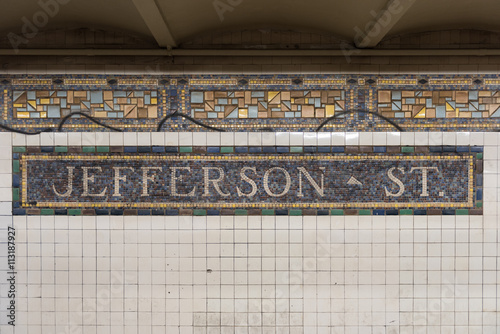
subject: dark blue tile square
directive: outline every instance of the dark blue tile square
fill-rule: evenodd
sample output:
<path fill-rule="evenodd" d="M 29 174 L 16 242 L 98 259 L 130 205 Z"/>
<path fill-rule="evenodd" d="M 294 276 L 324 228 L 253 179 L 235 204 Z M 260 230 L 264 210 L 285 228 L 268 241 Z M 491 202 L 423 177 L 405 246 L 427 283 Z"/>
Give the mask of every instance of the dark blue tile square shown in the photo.
<path fill-rule="evenodd" d="M 151 147 L 147 146 L 139 146 L 137 149 L 138 153 L 150 153 L 151 151 Z"/>
<path fill-rule="evenodd" d="M 276 149 L 277 153 L 289 153 L 289 147 L 277 147 Z"/>
<path fill-rule="evenodd" d="M 220 153 L 220 147 L 207 147 L 207 153 Z"/>
<path fill-rule="evenodd" d="M 137 147 L 131 147 L 128 146 L 124 147 L 124 153 L 137 153 Z"/>
<path fill-rule="evenodd" d="M 332 149 L 332 153 L 344 153 L 345 151 L 345 147 L 341 146 L 333 146 Z"/>
<path fill-rule="evenodd" d="M 54 147 L 52 146 L 42 146 L 41 148 L 41 152 L 44 153 L 50 153 L 54 152 Z"/>
<path fill-rule="evenodd" d="M 276 153 L 276 148 L 272 146 L 263 146 L 262 149 L 263 153 Z"/>
<path fill-rule="evenodd" d="M 235 153 L 248 153 L 248 147 L 242 146 L 235 146 Z"/>
<path fill-rule="evenodd" d="M 168 153 L 178 153 L 178 147 L 168 146 L 166 147 L 165 148 L 165 152 Z"/>
<path fill-rule="evenodd" d="M 373 152 L 376 153 L 386 153 L 387 149 L 386 146 L 374 146 L 373 148 Z"/>
<path fill-rule="evenodd" d="M 152 152 L 155 153 L 165 153 L 165 147 L 161 146 L 153 146 L 152 148 Z"/>

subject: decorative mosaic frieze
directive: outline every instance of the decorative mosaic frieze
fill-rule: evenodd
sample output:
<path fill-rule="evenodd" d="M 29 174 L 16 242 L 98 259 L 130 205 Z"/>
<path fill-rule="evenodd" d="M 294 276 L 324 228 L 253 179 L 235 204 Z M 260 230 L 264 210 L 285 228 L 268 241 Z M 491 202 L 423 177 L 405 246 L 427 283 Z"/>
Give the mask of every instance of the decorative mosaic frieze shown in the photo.
<path fill-rule="evenodd" d="M 378 90 L 378 111 L 384 116 L 392 118 L 495 118 L 500 117 L 500 91 L 471 90 L 467 91 L 460 90 L 456 91 L 446 90 L 447 91 L 413 90 Z"/>
<path fill-rule="evenodd" d="M 60 118 L 76 111 L 87 113 L 92 116 L 98 118 L 129 118 L 134 119 L 157 118 L 158 114 L 157 106 L 158 104 L 158 98 L 157 91 L 131 91 L 107 90 L 103 91 L 97 90 L 80 90 L 82 91 L 74 90 L 15 90 L 13 93 L 13 112 L 15 118 Z"/>
<path fill-rule="evenodd" d="M 0 98 L 3 125 L 30 132 L 58 128 L 60 120 L 73 111 L 84 112 L 99 119 L 101 123 L 127 131 L 155 131 L 164 117 L 177 111 L 212 127 L 227 131 L 314 131 L 328 117 L 336 117 L 323 126 L 324 131 L 393 131 L 397 129 L 384 119 L 360 111 L 377 112 L 395 122 L 406 131 L 497 131 L 500 121 L 499 107 L 500 75 L 367 75 L 359 74 L 337 75 L 235 75 L 42 75 L 13 75 L 0 78 L 3 94 Z M 206 131 L 203 127 L 183 117 L 170 117 L 160 128 L 165 131 Z M 63 131 L 108 131 L 85 117 L 74 117 L 66 120 Z M 72 91 L 74 102 L 69 102 Z"/>
<path fill-rule="evenodd" d="M 342 147 L 184 147 L 13 147 L 13 162 L 14 214 L 151 214 L 195 214 L 194 211 L 215 214 L 264 214 L 270 210 L 275 214 L 481 214 L 482 192 L 482 147 L 417 147 Z"/>
<path fill-rule="evenodd" d="M 191 91 L 190 95 L 191 109 L 192 116 L 202 119 L 209 118 L 317 118 L 332 117 L 336 111 L 345 111 L 345 92 L 340 90 L 280 91 L 250 90 L 238 90 L 236 91 Z"/>

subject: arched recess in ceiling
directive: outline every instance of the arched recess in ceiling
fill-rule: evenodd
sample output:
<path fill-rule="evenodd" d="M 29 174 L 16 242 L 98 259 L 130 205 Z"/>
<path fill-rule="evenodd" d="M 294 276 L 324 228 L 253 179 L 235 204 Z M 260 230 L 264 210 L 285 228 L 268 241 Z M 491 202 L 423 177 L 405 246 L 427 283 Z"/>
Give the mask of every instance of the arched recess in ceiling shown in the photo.
<path fill-rule="evenodd" d="M 41 49 L 50 48 L 64 49 L 101 48 L 135 48 L 140 49 L 157 48 L 157 43 L 153 37 L 139 34 L 133 32 L 116 29 L 109 27 L 56 27 L 56 28 L 38 31 L 28 36 L 19 32 L 11 32 L 7 34 L 3 34 L 0 39 L 0 48 L 5 49 L 11 48 L 16 49 Z"/>

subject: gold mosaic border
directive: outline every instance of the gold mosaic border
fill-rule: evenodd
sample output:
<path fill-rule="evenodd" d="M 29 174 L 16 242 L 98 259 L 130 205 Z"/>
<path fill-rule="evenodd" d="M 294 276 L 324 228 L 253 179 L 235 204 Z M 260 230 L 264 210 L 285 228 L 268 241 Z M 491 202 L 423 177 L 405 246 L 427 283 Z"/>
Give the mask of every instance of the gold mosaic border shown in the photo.
<path fill-rule="evenodd" d="M 117 207 L 122 206 L 136 208 L 164 208 L 181 207 L 192 208 L 196 207 L 249 208 L 281 208 L 285 207 L 298 208 L 364 208 L 368 207 L 379 208 L 403 208 L 413 207 L 417 208 L 434 207 L 473 207 L 473 173 L 474 159 L 472 155 L 464 156 L 391 156 L 385 155 L 363 156 L 359 155 L 351 156 L 311 155 L 276 155 L 254 156 L 249 155 L 235 156 L 213 155 L 174 155 L 154 156 L 149 154 L 139 155 L 112 155 L 104 154 L 100 156 L 70 155 L 60 155 L 56 156 L 44 154 L 23 154 L 21 158 L 22 188 L 21 193 L 22 207 L 30 207 L 27 203 L 28 186 L 27 181 L 27 161 L 62 160 L 79 160 L 88 161 L 111 160 L 132 160 L 195 161 L 199 160 L 224 161 L 293 160 L 347 161 L 358 160 L 386 160 L 421 161 L 464 160 L 469 162 L 468 183 L 468 202 L 434 202 L 412 203 L 386 203 L 376 202 L 358 203 L 354 202 L 346 203 L 333 202 L 317 203 L 296 203 L 292 202 L 268 203 L 236 203 L 218 202 L 214 203 L 200 202 L 152 203 L 153 202 L 139 203 L 115 202 L 108 203 L 96 202 L 37 202 L 36 207 Z"/>

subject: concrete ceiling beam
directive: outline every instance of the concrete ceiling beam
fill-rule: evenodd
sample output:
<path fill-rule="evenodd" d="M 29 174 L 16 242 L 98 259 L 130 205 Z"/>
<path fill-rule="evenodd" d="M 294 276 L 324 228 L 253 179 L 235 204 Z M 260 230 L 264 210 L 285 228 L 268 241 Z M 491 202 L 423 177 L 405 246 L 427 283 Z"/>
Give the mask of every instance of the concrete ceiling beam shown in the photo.
<path fill-rule="evenodd" d="M 370 12 L 375 19 L 367 23 L 364 30 L 360 29 L 359 27 L 355 27 L 356 34 L 354 42 L 357 48 L 372 48 L 378 45 L 381 40 L 385 37 L 396 24 L 405 14 L 409 10 L 416 0 L 389 0 L 383 10 L 378 13 L 374 11 Z"/>
<path fill-rule="evenodd" d="M 161 14 L 160 10 L 155 1 L 156 0 L 132 0 L 138 11 L 151 32 L 156 40 L 159 46 L 165 48 L 171 48 L 177 46 L 175 40 L 172 35 L 166 21 Z"/>

